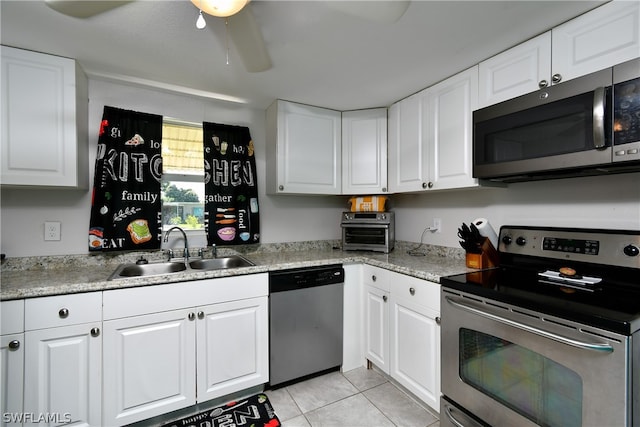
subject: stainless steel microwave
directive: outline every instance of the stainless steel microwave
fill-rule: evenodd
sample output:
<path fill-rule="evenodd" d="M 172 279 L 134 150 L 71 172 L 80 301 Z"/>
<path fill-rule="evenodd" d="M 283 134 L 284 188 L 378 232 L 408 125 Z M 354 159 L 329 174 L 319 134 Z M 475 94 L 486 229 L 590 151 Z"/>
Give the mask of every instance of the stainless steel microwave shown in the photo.
<path fill-rule="evenodd" d="M 640 58 L 628 62 L 478 110 L 473 113 L 473 177 L 495 181 L 510 182 L 612 173 L 640 171 Z"/>

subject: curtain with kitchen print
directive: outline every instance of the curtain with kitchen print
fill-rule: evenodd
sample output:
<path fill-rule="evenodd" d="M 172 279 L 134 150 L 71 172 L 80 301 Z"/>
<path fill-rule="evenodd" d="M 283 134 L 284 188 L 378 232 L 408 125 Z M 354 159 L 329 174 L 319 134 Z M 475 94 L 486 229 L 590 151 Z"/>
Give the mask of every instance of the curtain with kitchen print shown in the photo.
<path fill-rule="evenodd" d="M 249 128 L 245 127 L 203 122 L 205 177 L 205 226 L 208 244 L 225 245 L 234 245 L 259 242 L 259 217 L 256 166 L 253 142 L 250 135 Z"/>
<path fill-rule="evenodd" d="M 162 116 L 105 106 L 100 126 L 92 198 L 89 234 L 89 251 L 106 251 L 150 249 L 159 249 L 161 236 L 161 184 L 162 162 L 161 151 L 162 129 Z"/>

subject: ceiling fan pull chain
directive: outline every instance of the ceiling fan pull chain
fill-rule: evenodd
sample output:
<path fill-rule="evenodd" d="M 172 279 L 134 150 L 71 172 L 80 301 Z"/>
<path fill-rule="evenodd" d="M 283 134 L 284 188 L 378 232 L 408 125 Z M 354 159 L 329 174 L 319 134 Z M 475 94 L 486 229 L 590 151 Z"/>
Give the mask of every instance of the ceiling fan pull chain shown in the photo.
<path fill-rule="evenodd" d="M 226 65 L 229 65 L 229 46 L 228 27 L 228 19 L 225 18 L 225 38 L 226 58 Z"/>

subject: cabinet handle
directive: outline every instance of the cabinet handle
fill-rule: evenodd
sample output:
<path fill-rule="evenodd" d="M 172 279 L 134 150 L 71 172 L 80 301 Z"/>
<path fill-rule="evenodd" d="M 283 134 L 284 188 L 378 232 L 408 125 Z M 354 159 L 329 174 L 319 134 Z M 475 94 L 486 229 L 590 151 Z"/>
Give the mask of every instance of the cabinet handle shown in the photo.
<path fill-rule="evenodd" d="M 372 280 L 374 283 L 377 279 L 378 278 L 374 275 L 372 275 Z"/>
<path fill-rule="evenodd" d="M 92 337 L 98 337 L 100 334 L 100 329 L 97 327 L 95 327 L 90 330 L 90 332 Z"/>
<path fill-rule="evenodd" d="M 278 189 L 281 191 L 284 190 L 284 186 L 283 185 L 279 185 Z"/>
<path fill-rule="evenodd" d="M 552 82 L 554 83 L 558 83 L 562 81 L 562 77 L 561 74 L 554 74 L 552 77 Z"/>
<path fill-rule="evenodd" d="M 440 325 L 441 323 L 441 318 L 442 317 L 439 316 L 435 317 L 435 320 L 436 324 Z"/>
<path fill-rule="evenodd" d="M 384 302 L 387 302 L 388 298 L 385 294 L 382 298 Z"/>
<path fill-rule="evenodd" d="M 422 188 L 425 189 L 427 188 L 428 184 L 424 182 L 422 184 Z"/>
<path fill-rule="evenodd" d="M 199 311 L 197 315 L 199 319 L 204 319 L 205 315 L 203 311 Z"/>
<path fill-rule="evenodd" d="M 386 187 L 382 187 L 382 192 L 387 192 L 387 188 Z"/>
<path fill-rule="evenodd" d="M 196 316 L 195 313 L 191 312 L 188 314 L 188 318 L 191 322 L 192 321 L 194 320 Z"/>
<path fill-rule="evenodd" d="M 415 295 L 415 288 L 411 287 L 410 289 L 409 287 L 409 291 L 410 295 L 413 295 L 411 296 Z"/>
<path fill-rule="evenodd" d="M 543 88 L 548 87 L 549 84 L 547 80 L 541 80 L 539 83 L 539 88 Z"/>
<path fill-rule="evenodd" d="M 17 340 L 11 340 L 8 345 L 9 349 L 13 350 L 17 350 L 20 346 L 20 342 Z"/>
<path fill-rule="evenodd" d="M 429 189 L 433 188 L 434 185 L 433 182 L 429 182 L 428 184 L 428 188 L 431 188 Z"/>
<path fill-rule="evenodd" d="M 66 308 L 61 308 L 58 313 L 60 318 L 64 319 L 68 317 L 69 313 L 69 310 Z"/>

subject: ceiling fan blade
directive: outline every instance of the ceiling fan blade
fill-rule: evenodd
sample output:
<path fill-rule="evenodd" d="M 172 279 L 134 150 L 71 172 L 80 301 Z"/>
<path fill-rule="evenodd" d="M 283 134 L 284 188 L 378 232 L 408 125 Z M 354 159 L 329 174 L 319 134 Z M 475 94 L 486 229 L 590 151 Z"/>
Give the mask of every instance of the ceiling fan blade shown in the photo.
<path fill-rule="evenodd" d="M 229 18 L 228 30 L 231 39 L 245 67 L 248 72 L 260 72 L 268 70 L 272 67 L 272 63 L 259 27 L 251 10 L 251 7 L 244 7 L 240 12 Z"/>
<path fill-rule="evenodd" d="M 63 14 L 78 18 L 87 18 L 121 6 L 135 0 L 93 0 L 77 1 L 69 0 L 45 0 L 45 4 L 51 8 Z"/>
<path fill-rule="evenodd" d="M 410 4 L 410 0 L 389 0 L 385 1 L 326 1 L 327 6 L 335 10 L 360 18 L 373 22 L 384 23 L 392 23 L 398 20 L 403 16 Z"/>

